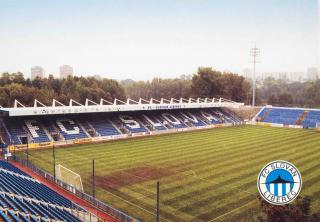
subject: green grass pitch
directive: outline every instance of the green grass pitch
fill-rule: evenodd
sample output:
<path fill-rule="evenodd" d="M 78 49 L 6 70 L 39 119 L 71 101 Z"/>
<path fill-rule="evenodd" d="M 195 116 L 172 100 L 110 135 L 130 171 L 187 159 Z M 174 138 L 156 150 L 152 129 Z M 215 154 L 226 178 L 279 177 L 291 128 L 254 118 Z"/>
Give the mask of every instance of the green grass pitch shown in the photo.
<path fill-rule="evenodd" d="M 109 142 L 100 144 L 82 145 L 56 149 L 57 164 L 61 164 L 80 174 L 87 193 L 91 193 L 91 161 L 95 159 L 96 180 L 97 186 L 96 197 L 143 221 L 155 221 L 156 192 L 156 181 L 160 180 L 160 211 L 161 221 L 171 221 L 178 222 L 191 221 L 195 222 L 214 221 L 255 221 L 259 206 L 257 198 L 258 194 L 256 180 L 259 172 L 264 165 L 271 161 L 280 159 L 289 161 L 296 165 L 301 172 L 303 181 L 301 195 L 311 195 L 313 211 L 320 211 L 320 132 L 309 130 L 248 126 L 239 126 L 163 135 Z M 52 161 L 52 149 L 30 151 L 29 159 L 35 164 L 49 172 L 53 172 Z M 25 156 L 21 152 L 19 156 Z"/>

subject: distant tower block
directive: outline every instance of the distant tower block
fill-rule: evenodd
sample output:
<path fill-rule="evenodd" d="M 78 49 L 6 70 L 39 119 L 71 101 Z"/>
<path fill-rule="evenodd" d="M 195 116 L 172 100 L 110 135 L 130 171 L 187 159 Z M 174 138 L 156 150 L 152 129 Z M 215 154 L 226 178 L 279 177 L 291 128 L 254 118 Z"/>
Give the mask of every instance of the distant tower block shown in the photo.
<path fill-rule="evenodd" d="M 64 65 L 60 66 L 60 78 L 67 78 L 69 76 L 73 76 L 73 68 L 69 65 Z"/>
<path fill-rule="evenodd" d="M 37 77 L 44 78 L 45 76 L 44 69 L 40 66 L 35 66 L 31 68 L 31 78 L 32 80 L 36 78 Z"/>

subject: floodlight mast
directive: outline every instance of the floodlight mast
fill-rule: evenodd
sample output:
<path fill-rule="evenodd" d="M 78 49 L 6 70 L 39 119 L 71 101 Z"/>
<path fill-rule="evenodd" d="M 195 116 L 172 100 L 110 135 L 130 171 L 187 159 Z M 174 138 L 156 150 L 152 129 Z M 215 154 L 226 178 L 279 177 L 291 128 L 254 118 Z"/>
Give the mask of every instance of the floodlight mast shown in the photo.
<path fill-rule="evenodd" d="M 257 48 L 255 45 L 254 47 L 250 49 L 250 56 L 251 56 L 253 60 L 250 62 L 253 63 L 253 70 L 252 87 L 252 104 L 253 108 L 255 106 L 256 92 L 256 68 L 257 58 L 260 54 L 260 48 Z"/>

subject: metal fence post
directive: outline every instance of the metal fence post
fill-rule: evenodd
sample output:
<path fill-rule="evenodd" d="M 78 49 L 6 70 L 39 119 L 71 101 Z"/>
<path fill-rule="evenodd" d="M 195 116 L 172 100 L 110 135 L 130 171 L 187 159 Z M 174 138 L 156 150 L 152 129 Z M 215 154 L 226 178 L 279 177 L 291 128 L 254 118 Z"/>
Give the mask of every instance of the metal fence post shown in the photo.
<path fill-rule="evenodd" d="M 160 195 L 159 197 L 160 192 L 159 194 L 160 188 L 160 184 L 158 180 L 157 183 L 157 199 L 156 214 L 156 222 L 159 222 L 159 203 Z"/>
<path fill-rule="evenodd" d="M 55 148 L 54 143 L 53 145 L 53 167 L 54 177 L 54 181 L 56 181 L 56 167 L 55 169 L 56 163 Z"/>
<path fill-rule="evenodd" d="M 29 146 L 28 137 L 27 139 L 27 151 L 26 149 L 27 153 L 27 166 L 29 166 Z"/>
<path fill-rule="evenodd" d="M 92 192 L 94 199 L 95 197 L 95 163 L 93 158 L 92 163 Z"/>

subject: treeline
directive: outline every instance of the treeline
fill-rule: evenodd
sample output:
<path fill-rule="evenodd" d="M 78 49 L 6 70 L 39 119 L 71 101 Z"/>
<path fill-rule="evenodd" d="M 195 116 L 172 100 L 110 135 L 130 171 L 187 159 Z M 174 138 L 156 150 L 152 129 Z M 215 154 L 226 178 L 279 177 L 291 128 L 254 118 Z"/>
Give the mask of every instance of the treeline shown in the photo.
<path fill-rule="evenodd" d="M 53 98 L 65 104 L 67 104 L 71 98 L 83 104 L 87 98 L 98 103 L 101 97 L 112 102 L 116 98 L 123 100 L 127 98 L 131 98 L 136 100 L 140 98 L 148 99 L 152 98 L 157 99 L 164 98 L 168 99 L 173 98 L 195 98 L 199 97 L 204 98 L 221 97 L 235 101 L 251 104 L 252 90 L 250 82 L 244 79 L 244 77 L 228 72 L 220 72 L 208 67 L 200 67 L 194 75 L 184 75 L 179 78 L 171 79 L 154 78 L 152 81 L 142 81 L 124 80 L 119 82 L 115 80 L 103 78 L 85 77 L 70 77 L 66 79 L 59 79 L 55 78 L 51 75 L 47 78 L 25 79 L 22 73 L 3 73 L 0 78 L 0 105 L 4 107 L 11 107 L 15 99 L 17 99 L 27 106 L 33 105 L 34 98 L 49 106 Z M 276 80 L 272 78 L 267 78 L 264 82 L 258 83 L 256 101 L 257 105 L 293 106 L 312 107 L 319 107 L 320 101 L 320 80 L 312 82 L 297 82 L 289 83 L 283 80 Z"/>
<path fill-rule="evenodd" d="M 168 99 L 172 98 L 209 97 L 207 98 L 220 97 L 237 101 L 244 101 L 250 98 L 250 84 L 242 77 L 236 74 L 230 73 L 224 73 L 208 68 L 201 68 L 193 76 L 184 76 L 174 79 L 167 79 L 155 78 L 151 81 L 139 81 L 127 80 L 119 82 L 111 79 L 88 77 L 70 77 L 66 79 L 59 79 L 55 78 L 51 75 L 47 78 L 37 78 L 33 80 L 25 79 L 22 73 L 3 73 L 0 79 L 0 105 L 4 107 L 11 107 L 15 99 L 28 106 L 33 105 L 34 98 L 49 106 L 54 98 L 66 105 L 71 98 L 83 104 L 87 98 L 98 103 L 101 98 L 112 101 L 116 98 L 123 100 L 127 98 L 137 99 L 141 98 L 148 99 L 152 98 L 157 99 L 164 98 Z"/>
<path fill-rule="evenodd" d="M 133 99 L 144 98 L 148 99 L 152 98 L 156 99 L 165 98 L 169 99 L 172 98 L 198 98 L 196 97 L 206 98 L 221 97 L 240 102 L 249 100 L 251 95 L 250 84 L 243 77 L 233 73 L 225 72 L 220 72 L 207 67 L 200 67 L 195 74 L 188 76 L 184 75 L 179 78 L 171 79 L 165 79 L 155 78 L 150 81 L 138 81 L 128 80 L 120 81 L 124 88 L 127 96 Z"/>
<path fill-rule="evenodd" d="M 11 107 L 15 99 L 16 99 L 28 106 L 33 105 L 34 99 L 36 99 L 49 106 L 52 102 L 52 99 L 56 99 L 64 104 L 68 104 L 69 100 L 73 99 L 79 102 L 84 103 L 87 98 L 93 101 L 98 101 L 102 98 L 112 101 L 115 98 L 122 99 L 126 98 L 124 90 L 117 81 L 109 79 L 98 80 L 92 77 L 69 77 L 66 79 L 59 79 L 55 78 L 51 75 L 47 78 L 37 78 L 31 81 L 30 79 L 25 79 L 22 73 L 15 73 L 11 74 L 7 73 L 3 73 L 0 79 L 0 105 L 4 107 Z"/>
<path fill-rule="evenodd" d="M 261 104 L 268 104 L 278 106 L 289 106 L 310 107 L 320 107 L 320 80 L 313 81 L 309 82 L 293 82 L 289 83 L 283 80 L 277 80 L 273 78 L 268 78 L 264 80 L 264 81 L 261 87 L 259 87 L 257 92 L 260 105 Z"/>

